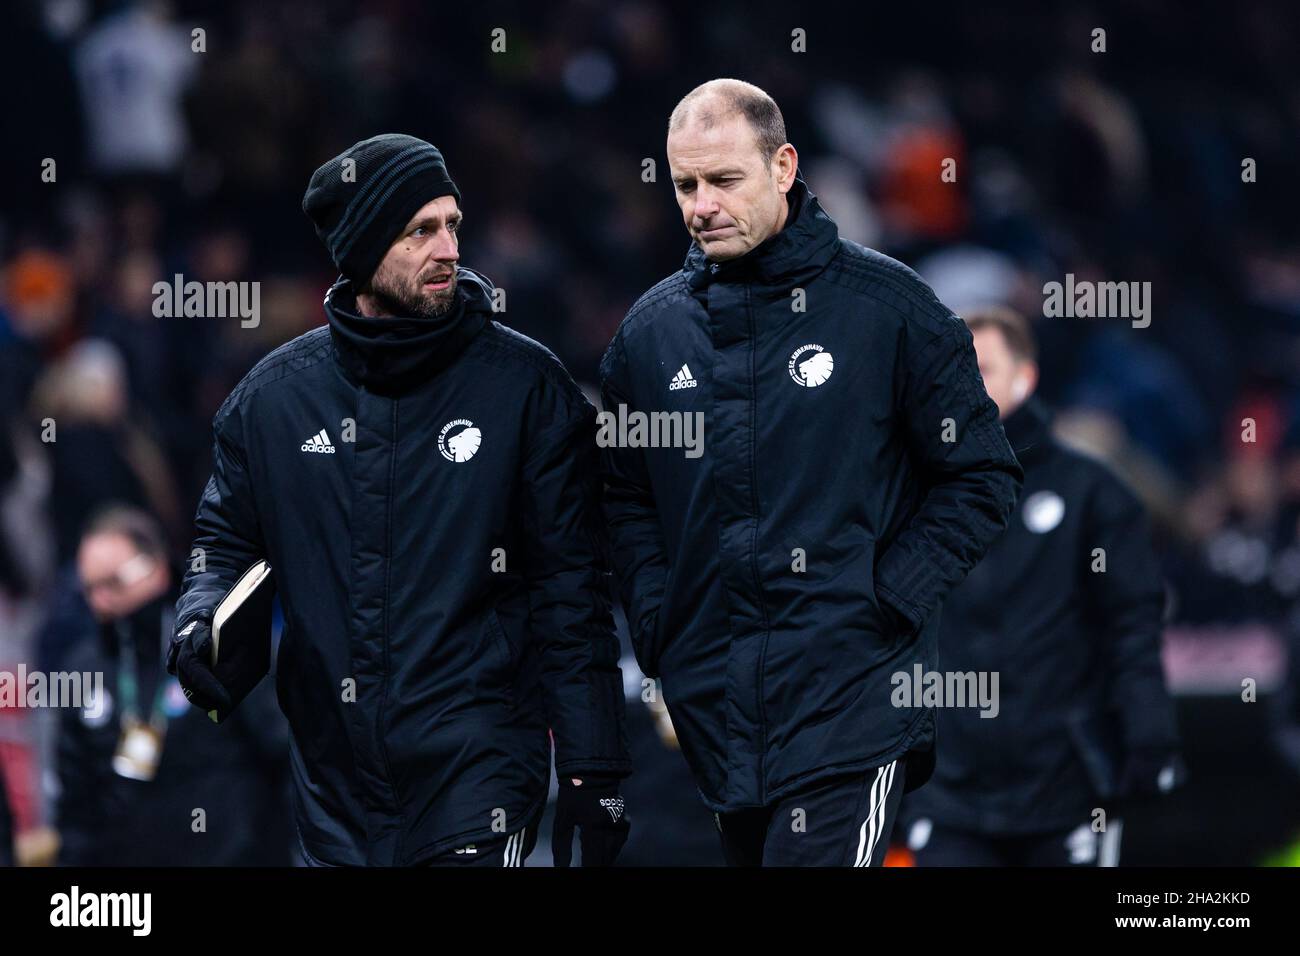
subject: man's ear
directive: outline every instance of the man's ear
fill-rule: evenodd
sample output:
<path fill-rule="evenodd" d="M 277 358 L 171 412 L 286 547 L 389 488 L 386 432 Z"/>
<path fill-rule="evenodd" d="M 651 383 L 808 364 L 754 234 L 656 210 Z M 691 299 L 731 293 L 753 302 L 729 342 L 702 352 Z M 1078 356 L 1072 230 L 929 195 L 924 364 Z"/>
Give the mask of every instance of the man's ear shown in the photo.
<path fill-rule="evenodd" d="M 1017 374 L 1012 386 L 1014 399 L 1018 402 L 1022 401 L 1035 391 L 1038 381 L 1038 369 L 1035 363 L 1027 361 L 1023 363 Z"/>
<path fill-rule="evenodd" d="M 792 188 L 798 168 L 798 154 L 792 144 L 784 143 L 773 156 L 771 168 L 780 193 L 785 194 Z"/>

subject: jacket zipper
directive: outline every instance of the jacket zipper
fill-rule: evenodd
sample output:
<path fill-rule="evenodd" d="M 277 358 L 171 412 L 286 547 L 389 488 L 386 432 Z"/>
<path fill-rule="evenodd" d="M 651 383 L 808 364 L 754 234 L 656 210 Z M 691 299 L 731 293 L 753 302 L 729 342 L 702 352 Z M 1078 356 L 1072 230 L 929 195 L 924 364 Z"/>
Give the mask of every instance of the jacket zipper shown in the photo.
<path fill-rule="evenodd" d="M 391 430 L 388 489 L 385 511 L 385 570 L 383 624 L 383 647 L 384 673 L 379 710 L 377 715 L 376 728 L 379 733 L 378 743 L 383 761 L 387 784 L 400 821 L 400 828 L 394 842 L 394 865 L 402 859 L 403 844 L 407 829 L 406 819 L 396 788 L 386 741 L 387 728 L 385 723 L 389 688 L 391 683 L 390 613 L 391 609 L 392 519 L 398 432 L 398 400 L 392 397 Z"/>
<path fill-rule="evenodd" d="M 750 558 L 751 572 L 762 617 L 763 635 L 758 661 L 758 671 L 756 683 L 756 701 L 759 718 L 758 751 L 759 804 L 766 804 L 766 717 L 764 703 L 765 658 L 770 634 L 770 623 L 757 560 L 757 547 L 760 523 L 756 460 L 757 404 L 757 354 L 756 325 L 752 306 L 751 285 L 746 283 L 744 289 L 746 313 L 749 325 L 750 353 L 749 383 L 752 427 L 750 433 L 749 463 L 751 490 L 751 509 L 754 525 L 751 537 Z"/>

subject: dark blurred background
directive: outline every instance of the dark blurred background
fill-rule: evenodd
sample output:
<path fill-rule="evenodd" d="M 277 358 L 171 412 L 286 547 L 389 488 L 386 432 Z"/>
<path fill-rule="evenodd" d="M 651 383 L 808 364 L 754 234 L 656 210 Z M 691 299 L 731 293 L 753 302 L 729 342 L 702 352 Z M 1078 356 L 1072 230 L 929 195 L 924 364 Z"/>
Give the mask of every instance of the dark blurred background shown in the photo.
<path fill-rule="evenodd" d="M 688 246 L 663 158 L 666 118 L 677 100 L 702 80 L 731 75 L 761 85 L 780 103 L 806 179 L 845 235 L 914 266 L 949 305 L 1002 300 L 1036 317 L 1045 398 L 1061 410 L 1060 431 L 1110 461 L 1152 509 L 1170 589 L 1165 665 L 1178 700 L 1190 774 L 1188 787 L 1125 825 L 1125 864 L 1300 863 L 1300 99 L 1300 8 L 1293 4 L 1045 3 L 795 5 L 655 2 L 481 3 L 104 2 L 32 0 L 8 5 L 0 35 L 0 178 L 0 669 L 57 668 L 90 632 L 71 566 L 85 521 L 108 503 L 129 502 L 157 516 L 180 565 L 210 460 L 210 418 L 233 385 L 270 348 L 323 322 L 320 300 L 335 275 L 299 204 L 312 169 L 357 140 L 389 130 L 435 142 L 465 197 L 461 260 L 509 290 L 505 322 L 548 345 L 586 385 L 619 321 L 640 292 L 680 266 Z M 715 838 L 662 718 L 641 702 L 640 673 L 625 659 L 638 774 L 627 785 L 634 830 L 624 863 L 720 862 Z M 57 728 L 41 712 L 0 708 L 0 761 L 23 859 L 50 859 Z M 1152 322 L 1043 318 L 1043 283 L 1075 277 L 1152 282 Z M 237 319 L 154 317 L 152 285 L 180 273 L 188 280 L 260 282 L 261 324 L 245 329 Z M 934 172 L 944 158 L 956 159 L 957 183 L 942 184 Z M 41 441 L 44 419 L 57 420 L 58 441 Z M 806 30 L 806 52 L 791 51 L 793 29 Z M 1257 684 L 1258 701 L 1241 701 L 1245 678 Z M 1092 52 L 1096 27 L 1106 30 L 1106 52 Z M 643 181 L 643 160 L 655 160 L 658 181 Z M 496 27 L 505 29 L 505 53 L 491 50 Z M 1244 418 L 1256 422 L 1255 441 L 1242 441 Z M 1254 159 L 1256 182 L 1242 182 L 1245 159 Z M 55 160 L 55 182 L 41 180 L 44 160 Z"/>

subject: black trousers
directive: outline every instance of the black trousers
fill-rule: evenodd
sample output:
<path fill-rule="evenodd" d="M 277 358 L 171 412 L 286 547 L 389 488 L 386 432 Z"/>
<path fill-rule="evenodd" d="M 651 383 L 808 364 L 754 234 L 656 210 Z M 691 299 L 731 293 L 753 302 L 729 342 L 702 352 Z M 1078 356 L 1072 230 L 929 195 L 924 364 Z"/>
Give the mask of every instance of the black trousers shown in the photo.
<path fill-rule="evenodd" d="M 905 759 L 901 758 L 867 772 L 821 782 L 808 790 L 785 797 L 772 806 L 714 815 L 728 866 L 878 866 L 882 864 L 904 789 Z"/>
<path fill-rule="evenodd" d="M 1118 865 L 1123 822 L 1119 818 L 1108 820 L 1105 831 L 1095 832 L 1090 823 L 1084 823 L 1072 828 L 1039 834 L 1023 835 L 988 835 L 953 829 L 936 824 L 927 818 L 918 818 L 909 825 L 907 839 L 918 866 L 1015 867 L 1109 867 Z"/>
<path fill-rule="evenodd" d="M 437 866 L 522 867 L 527 856 L 532 852 L 537 840 L 537 820 L 514 833 L 466 847 L 446 851 L 430 860 L 424 865 Z"/>
<path fill-rule="evenodd" d="M 417 865 L 437 867 L 475 866 L 484 867 L 521 867 L 536 845 L 540 817 L 514 832 L 463 847 L 447 850 Z M 313 858 L 300 843 L 300 848 L 306 867 L 323 867 L 332 865 Z"/>

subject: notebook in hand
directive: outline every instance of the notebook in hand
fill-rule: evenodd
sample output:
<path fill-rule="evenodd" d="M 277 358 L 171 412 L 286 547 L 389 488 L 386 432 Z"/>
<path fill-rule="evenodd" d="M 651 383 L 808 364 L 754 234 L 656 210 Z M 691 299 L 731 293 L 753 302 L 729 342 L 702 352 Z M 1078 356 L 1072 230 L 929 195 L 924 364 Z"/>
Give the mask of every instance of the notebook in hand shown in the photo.
<path fill-rule="evenodd" d="M 270 565 L 260 559 L 244 573 L 216 607 L 212 620 L 211 666 L 216 677 L 231 695 L 232 711 L 253 689 L 269 671 L 271 662 L 272 632 L 271 623 L 274 586 Z M 230 714 L 212 710 L 208 715 L 216 722 L 221 723 Z"/>

